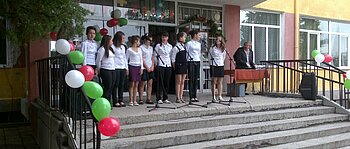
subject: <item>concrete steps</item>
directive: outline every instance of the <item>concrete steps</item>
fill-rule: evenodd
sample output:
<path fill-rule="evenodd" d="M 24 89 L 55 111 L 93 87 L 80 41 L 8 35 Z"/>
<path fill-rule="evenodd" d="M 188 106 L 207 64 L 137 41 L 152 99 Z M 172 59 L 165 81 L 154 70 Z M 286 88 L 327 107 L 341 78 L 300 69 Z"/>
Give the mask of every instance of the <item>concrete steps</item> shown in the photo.
<path fill-rule="evenodd" d="M 145 113 L 146 115 L 125 116 L 121 118 L 121 129 L 117 136 L 113 137 L 102 137 L 101 148 L 169 148 L 235 148 L 259 148 L 263 147 L 278 148 L 293 148 L 298 145 L 302 148 L 317 148 L 330 147 L 334 146 L 335 148 L 347 146 L 348 137 L 335 137 L 334 141 L 323 141 L 323 144 L 318 144 L 314 139 L 330 140 L 327 137 L 339 135 L 347 135 L 350 131 L 350 127 L 349 116 L 344 114 L 336 114 L 333 107 L 322 106 L 320 101 L 302 101 L 291 103 L 280 103 L 277 105 L 266 105 L 250 107 L 249 109 L 242 109 L 231 107 L 222 106 L 213 108 L 189 108 L 181 110 L 169 110 L 162 113 Z M 93 132 L 91 128 L 88 132 Z M 297 143 L 295 146 L 291 143 Z M 308 146 L 304 144 L 312 144 Z M 315 142 L 314 144 L 308 142 Z"/>
<path fill-rule="evenodd" d="M 287 143 L 305 140 L 314 138 L 323 137 L 336 134 L 350 132 L 350 122 L 337 122 L 339 123 L 334 123 L 321 125 L 289 130 L 266 133 L 232 138 L 218 140 L 202 142 L 198 143 L 183 145 L 168 147 L 173 149 L 180 148 L 220 148 L 224 149 L 225 148 L 259 148 L 265 146 L 270 146 L 276 144 Z M 298 147 L 290 146 L 287 148 L 296 148 Z"/>
<path fill-rule="evenodd" d="M 288 143 L 280 145 L 273 146 L 264 148 L 265 149 L 283 149 L 293 147 L 293 148 L 308 149 L 330 149 L 343 147 L 349 149 L 350 149 L 350 132 L 346 132 L 348 133 L 344 133 L 328 136 L 312 139 L 305 140 L 297 142 Z"/>
<path fill-rule="evenodd" d="M 194 129 L 164 133 L 149 135 L 125 138 L 115 139 L 103 141 L 103 145 L 109 145 L 114 144 L 111 146 L 106 147 L 108 148 L 153 148 L 193 143 L 204 141 L 223 139 L 232 137 L 236 137 L 275 131 L 286 130 L 297 128 L 307 127 L 308 126 L 334 122 L 343 121 L 347 120 L 349 118 L 347 116 L 338 114 L 326 114 L 324 115 L 320 115 L 289 119 L 253 123 L 219 126 L 215 127 Z M 346 130 L 350 130 L 350 126 L 349 124 Z"/>
<path fill-rule="evenodd" d="M 120 131 L 116 137 L 119 138 L 138 136 L 153 134 L 171 132 L 185 130 L 200 128 L 204 128 L 237 124 L 253 123 L 258 122 L 268 121 L 282 119 L 294 118 L 313 115 L 327 114 L 334 113 L 334 108 L 328 107 L 316 106 L 318 107 L 295 108 L 291 109 L 284 109 L 273 111 L 253 112 L 241 114 L 210 116 L 196 117 L 194 118 L 180 119 L 165 121 L 161 121 L 149 122 L 134 124 L 126 125 L 122 125 Z"/>

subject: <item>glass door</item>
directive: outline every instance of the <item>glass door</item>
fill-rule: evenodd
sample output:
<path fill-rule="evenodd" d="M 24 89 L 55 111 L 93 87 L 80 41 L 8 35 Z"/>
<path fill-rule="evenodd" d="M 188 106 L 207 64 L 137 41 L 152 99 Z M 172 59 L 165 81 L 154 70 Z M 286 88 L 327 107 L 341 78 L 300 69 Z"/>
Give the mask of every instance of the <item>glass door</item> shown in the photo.
<path fill-rule="evenodd" d="M 341 59 L 340 57 L 341 65 L 339 66 L 348 66 L 348 58 L 349 42 L 349 36 L 341 36 L 340 47 L 340 51 Z"/>
<path fill-rule="evenodd" d="M 319 34 L 315 33 L 309 33 L 309 37 L 308 40 L 309 40 L 308 44 L 309 42 L 308 47 L 308 58 L 311 59 L 312 59 L 311 54 L 312 51 L 315 50 L 319 50 L 319 46 L 318 42 Z"/>

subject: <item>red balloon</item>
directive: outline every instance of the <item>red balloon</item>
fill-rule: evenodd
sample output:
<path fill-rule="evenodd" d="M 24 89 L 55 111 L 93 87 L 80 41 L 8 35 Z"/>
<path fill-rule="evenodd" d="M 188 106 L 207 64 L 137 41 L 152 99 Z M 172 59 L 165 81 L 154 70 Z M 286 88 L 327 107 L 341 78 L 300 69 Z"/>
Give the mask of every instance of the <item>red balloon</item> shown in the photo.
<path fill-rule="evenodd" d="M 57 40 L 57 32 L 51 32 L 50 35 L 51 40 L 55 40 L 53 41 Z"/>
<path fill-rule="evenodd" d="M 119 24 L 117 23 L 119 22 L 118 19 L 113 18 L 107 21 L 107 26 L 109 27 L 113 27 Z"/>
<path fill-rule="evenodd" d="M 342 74 L 343 78 L 347 78 L 346 73 L 344 73 Z"/>
<path fill-rule="evenodd" d="M 100 28 L 100 32 L 102 36 L 104 36 L 108 34 L 108 30 L 106 28 L 102 28 L 101 30 Z"/>
<path fill-rule="evenodd" d="M 332 56 L 328 54 L 324 54 L 324 58 L 325 56 L 324 62 L 327 62 L 328 63 L 332 61 Z"/>
<path fill-rule="evenodd" d="M 70 51 L 74 51 L 75 50 L 75 46 L 73 42 L 71 41 L 69 41 L 70 47 Z"/>
<path fill-rule="evenodd" d="M 94 70 L 91 66 L 86 65 L 82 66 L 79 70 L 84 76 L 85 77 L 85 81 L 91 81 L 93 79 L 94 75 Z"/>
<path fill-rule="evenodd" d="M 115 118 L 111 117 L 105 117 L 107 118 L 103 118 L 100 122 L 99 121 L 98 128 L 101 133 L 102 134 L 106 136 L 114 136 L 118 133 L 120 129 L 120 125 L 119 121 Z"/>

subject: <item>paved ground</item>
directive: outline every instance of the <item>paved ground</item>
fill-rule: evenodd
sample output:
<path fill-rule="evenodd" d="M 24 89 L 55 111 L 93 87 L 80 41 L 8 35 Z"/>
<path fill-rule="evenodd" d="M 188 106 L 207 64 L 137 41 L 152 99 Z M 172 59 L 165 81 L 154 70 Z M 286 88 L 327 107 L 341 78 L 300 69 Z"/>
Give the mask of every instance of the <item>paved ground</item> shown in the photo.
<path fill-rule="evenodd" d="M 39 149 L 39 147 L 36 143 L 32 133 L 31 127 L 29 125 L 27 126 L 18 126 L 14 127 L 0 128 L 0 149 Z"/>
<path fill-rule="evenodd" d="M 141 115 L 157 114 L 162 113 L 171 113 L 191 111 L 201 110 L 205 110 L 206 108 L 196 106 L 192 106 L 174 109 L 166 109 L 160 108 L 155 110 L 151 112 L 147 111 L 152 108 L 147 108 L 147 106 L 153 106 L 146 104 L 138 106 L 128 106 L 129 100 L 125 98 L 124 102 L 128 105 L 126 107 L 118 108 L 114 107 L 110 115 L 117 118 Z M 255 107 L 259 107 L 265 105 L 271 105 L 285 103 L 293 103 L 307 101 L 301 98 L 277 98 L 250 94 L 244 97 L 232 97 L 233 101 L 243 101 L 247 103 L 238 103 L 232 102 L 230 107 L 236 107 L 240 109 L 248 109 L 246 108 L 254 109 Z M 201 105 L 205 104 L 210 101 L 212 98 L 210 93 L 198 93 L 199 104 L 197 101 L 196 103 Z M 169 95 L 169 100 L 173 103 L 169 104 L 160 104 L 161 107 L 178 107 L 184 104 L 175 103 L 175 95 Z M 210 104 L 207 108 L 213 108 L 217 109 L 222 108 L 227 108 L 227 105 L 214 104 Z M 231 98 L 223 95 L 225 100 L 229 100 Z M 185 100 L 187 101 L 190 99 L 186 95 Z"/>

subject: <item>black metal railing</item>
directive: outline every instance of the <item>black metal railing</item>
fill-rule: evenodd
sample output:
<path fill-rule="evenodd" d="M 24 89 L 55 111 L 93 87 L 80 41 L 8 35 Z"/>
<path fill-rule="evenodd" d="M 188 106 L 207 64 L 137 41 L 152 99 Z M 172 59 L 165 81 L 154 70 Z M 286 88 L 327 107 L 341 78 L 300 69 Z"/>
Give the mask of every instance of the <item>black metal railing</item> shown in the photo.
<path fill-rule="evenodd" d="M 39 86 L 39 100 L 46 104 L 50 110 L 60 112 L 64 118 L 65 125 L 69 128 L 70 134 L 69 138 L 71 138 L 76 148 L 93 148 L 100 149 L 101 136 L 97 126 L 98 124 L 96 119 L 92 116 L 91 103 L 89 99 L 85 94 L 82 88 L 75 89 L 68 86 L 65 81 L 65 76 L 68 71 L 76 69 L 74 65 L 68 60 L 67 56 L 59 56 L 55 57 L 52 57 L 39 60 L 36 61 L 38 74 Z"/>
<path fill-rule="evenodd" d="M 344 88 L 344 83 L 345 79 L 343 77 L 344 71 L 330 64 L 326 63 L 322 63 L 319 65 L 313 60 L 272 60 L 268 61 L 260 61 L 268 70 L 270 74 L 270 79 L 267 85 L 269 89 L 268 88 L 268 92 L 273 93 L 290 93 L 299 94 L 299 87 L 302 78 L 302 74 L 307 73 L 316 73 L 316 78 L 318 90 L 318 94 L 326 97 L 331 100 L 336 102 L 347 109 L 349 109 L 349 91 Z"/>

